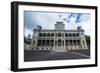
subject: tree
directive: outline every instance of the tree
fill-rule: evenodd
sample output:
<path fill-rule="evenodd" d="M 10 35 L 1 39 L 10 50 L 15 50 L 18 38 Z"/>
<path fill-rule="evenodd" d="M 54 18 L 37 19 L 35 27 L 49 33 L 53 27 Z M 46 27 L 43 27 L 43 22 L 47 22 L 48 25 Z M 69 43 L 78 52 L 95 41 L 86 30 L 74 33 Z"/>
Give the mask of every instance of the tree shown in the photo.
<path fill-rule="evenodd" d="M 90 48 L 90 36 L 85 35 L 88 48 Z"/>
<path fill-rule="evenodd" d="M 28 34 L 27 37 L 28 44 L 31 44 L 31 34 Z"/>
<path fill-rule="evenodd" d="M 24 34 L 24 43 L 27 43 L 26 36 Z"/>

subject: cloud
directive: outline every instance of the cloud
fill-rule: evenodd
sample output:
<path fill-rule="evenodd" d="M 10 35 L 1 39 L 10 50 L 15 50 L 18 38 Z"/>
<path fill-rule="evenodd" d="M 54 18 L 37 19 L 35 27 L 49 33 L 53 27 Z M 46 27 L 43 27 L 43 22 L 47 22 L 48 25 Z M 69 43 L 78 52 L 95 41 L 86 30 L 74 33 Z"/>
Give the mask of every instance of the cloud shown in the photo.
<path fill-rule="evenodd" d="M 86 13 L 68 13 L 65 15 L 60 15 L 61 18 L 65 21 L 66 21 L 67 25 L 67 29 L 77 29 L 78 26 L 83 26 L 81 27 L 85 30 L 85 34 L 90 35 L 91 31 L 90 33 L 91 28 L 90 30 L 91 24 L 90 22 L 91 20 L 90 21 L 91 17 L 90 19 L 91 15 Z"/>
<path fill-rule="evenodd" d="M 25 30 L 26 29 L 31 31 L 35 29 L 34 28 L 38 25 L 41 25 L 42 27 L 42 29 L 54 29 L 54 24 L 58 21 L 63 21 L 65 25 L 65 28 L 66 30 L 71 29 L 77 29 L 77 26 L 82 26 L 82 27 L 87 33 L 85 34 L 90 34 L 90 14 L 80 13 L 61 13 L 47 12 L 39 12 L 25 11 L 24 14 Z"/>

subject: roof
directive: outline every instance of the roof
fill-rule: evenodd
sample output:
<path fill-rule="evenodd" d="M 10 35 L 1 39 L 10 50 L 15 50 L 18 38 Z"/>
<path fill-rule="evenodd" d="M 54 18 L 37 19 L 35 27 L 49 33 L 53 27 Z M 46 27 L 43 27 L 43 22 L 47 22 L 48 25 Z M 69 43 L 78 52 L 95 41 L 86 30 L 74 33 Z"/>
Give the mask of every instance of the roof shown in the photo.
<path fill-rule="evenodd" d="M 83 29 L 79 30 L 54 30 L 53 30 L 44 29 L 39 31 L 42 32 L 42 31 L 45 32 L 55 32 L 60 31 L 63 32 L 61 31 L 68 32 L 84 32 L 84 30 Z M 40 30 L 36 30 L 36 32 L 38 31 Z"/>

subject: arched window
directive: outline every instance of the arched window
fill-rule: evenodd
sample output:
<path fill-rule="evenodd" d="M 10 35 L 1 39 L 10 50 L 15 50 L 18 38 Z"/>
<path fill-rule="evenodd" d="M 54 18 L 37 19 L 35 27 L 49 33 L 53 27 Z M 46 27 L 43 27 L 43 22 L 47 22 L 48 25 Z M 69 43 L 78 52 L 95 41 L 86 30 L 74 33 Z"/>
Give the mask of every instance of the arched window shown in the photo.
<path fill-rule="evenodd" d="M 80 45 L 80 40 L 77 40 L 77 44 Z"/>
<path fill-rule="evenodd" d="M 39 37 L 42 37 L 42 33 L 39 33 Z"/>
<path fill-rule="evenodd" d="M 65 37 L 68 37 L 68 33 L 65 33 Z"/>
<path fill-rule="evenodd" d="M 54 47 L 54 40 L 52 40 L 50 42 L 52 47 L 53 45 Z"/>
<path fill-rule="evenodd" d="M 45 40 L 42 40 L 42 46 L 45 46 Z"/>
<path fill-rule="evenodd" d="M 58 42 L 58 46 L 61 46 L 61 40 L 59 38 Z"/>
<path fill-rule="evenodd" d="M 39 39 L 38 38 L 38 42 L 37 46 L 41 46 L 41 42 L 43 42 Z"/>
<path fill-rule="evenodd" d="M 49 40 L 46 40 L 46 46 L 49 46 L 50 42 Z"/>
<path fill-rule="evenodd" d="M 79 33 L 76 33 L 77 38 L 79 35 Z"/>
<path fill-rule="evenodd" d="M 50 37 L 50 33 L 47 33 L 47 37 Z"/>
<path fill-rule="evenodd" d="M 46 33 L 43 33 L 43 37 L 46 37 Z"/>
<path fill-rule="evenodd" d="M 73 34 L 69 33 L 69 37 L 73 36 L 71 35 Z"/>
<path fill-rule="evenodd" d="M 71 47 L 72 45 L 72 40 L 69 40 Z"/>
<path fill-rule="evenodd" d="M 75 37 L 75 33 L 73 33 L 73 37 Z"/>
<path fill-rule="evenodd" d="M 51 33 L 51 37 L 54 37 L 54 33 Z"/>
<path fill-rule="evenodd" d="M 65 45 L 68 46 L 68 40 L 65 40 Z"/>
<path fill-rule="evenodd" d="M 61 33 L 58 33 L 58 37 L 61 37 Z"/>
<path fill-rule="evenodd" d="M 73 40 L 74 44 L 75 46 L 76 44 L 76 40 Z"/>

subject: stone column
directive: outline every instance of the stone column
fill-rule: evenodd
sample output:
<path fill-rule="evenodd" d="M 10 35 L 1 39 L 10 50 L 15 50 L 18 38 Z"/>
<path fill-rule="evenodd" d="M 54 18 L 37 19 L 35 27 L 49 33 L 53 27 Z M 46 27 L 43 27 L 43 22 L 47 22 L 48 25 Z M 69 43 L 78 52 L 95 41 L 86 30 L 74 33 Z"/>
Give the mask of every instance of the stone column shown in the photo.
<path fill-rule="evenodd" d="M 80 41 L 81 49 L 84 49 L 83 38 L 84 40 L 83 34 L 82 36 L 80 32 Z"/>
<path fill-rule="evenodd" d="M 84 40 L 83 38 L 84 44 L 84 49 L 88 49 L 85 36 L 84 35 Z"/>
<path fill-rule="evenodd" d="M 67 51 L 65 43 L 65 33 L 62 34 L 64 34 L 63 39 L 64 37 L 64 47 L 66 51 Z"/>
<path fill-rule="evenodd" d="M 54 31 L 54 38 L 53 36 L 54 41 L 53 44 L 54 42 L 53 49 L 54 51 L 55 47 L 55 36 L 56 36 Z"/>

